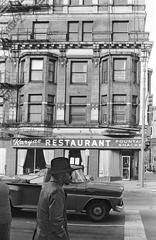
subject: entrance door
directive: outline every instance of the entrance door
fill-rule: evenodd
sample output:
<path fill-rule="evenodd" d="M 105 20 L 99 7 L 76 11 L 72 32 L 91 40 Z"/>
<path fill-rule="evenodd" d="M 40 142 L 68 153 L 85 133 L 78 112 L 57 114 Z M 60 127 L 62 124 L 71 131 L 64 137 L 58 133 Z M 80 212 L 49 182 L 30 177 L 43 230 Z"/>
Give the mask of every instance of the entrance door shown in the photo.
<path fill-rule="evenodd" d="M 130 180 L 130 156 L 122 156 L 122 172 L 123 180 Z"/>

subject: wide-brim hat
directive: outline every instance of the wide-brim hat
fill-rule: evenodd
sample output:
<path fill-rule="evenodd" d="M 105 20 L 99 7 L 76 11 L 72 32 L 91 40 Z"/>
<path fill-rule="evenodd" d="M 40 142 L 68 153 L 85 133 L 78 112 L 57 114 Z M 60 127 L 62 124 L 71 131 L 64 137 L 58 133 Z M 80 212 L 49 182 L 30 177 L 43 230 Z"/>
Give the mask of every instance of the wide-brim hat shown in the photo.
<path fill-rule="evenodd" d="M 62 157 L 58 157 L 51 160 L 51 174 L 54 174 L 67 172 L 71 172 L 77 169 L 72 167 L 71 168 L 70 161 L 68 158 Z"/>

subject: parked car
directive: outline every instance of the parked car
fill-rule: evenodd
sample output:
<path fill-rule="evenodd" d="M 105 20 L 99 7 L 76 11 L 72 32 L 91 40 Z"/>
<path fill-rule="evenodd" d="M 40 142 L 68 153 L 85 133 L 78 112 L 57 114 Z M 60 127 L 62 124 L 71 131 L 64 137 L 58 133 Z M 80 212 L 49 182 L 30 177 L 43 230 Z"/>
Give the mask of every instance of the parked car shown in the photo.
<path fill-rule="evenodd" d="M 123 200 L 122 198 L 124 189 L 122 185 L 116 183 L 104 182 L 96 182 L 92 180 L 91 181 L 85 177 L 81 168 L 76 170 L 72 174 L 72 183 L 64 186 L 64 188 L 67 194 L 67 212 L 77 212 L 86 213 L 91 220 L 96 221 L 101 221 L 109 215 L 110 210 L 121 212 L 123 209 Z M 12 210 L 27 209 L 36 209 L 40 192 L 43 182 L 43 175 L 35 177 L 23 178 L 5 179 L 5 180 L 9 186 L 10 190 Z M 40 178 L 40 183 L 38 179 L 38 178 Z M 36 183 L 34 182 L 36 178 Z"/>

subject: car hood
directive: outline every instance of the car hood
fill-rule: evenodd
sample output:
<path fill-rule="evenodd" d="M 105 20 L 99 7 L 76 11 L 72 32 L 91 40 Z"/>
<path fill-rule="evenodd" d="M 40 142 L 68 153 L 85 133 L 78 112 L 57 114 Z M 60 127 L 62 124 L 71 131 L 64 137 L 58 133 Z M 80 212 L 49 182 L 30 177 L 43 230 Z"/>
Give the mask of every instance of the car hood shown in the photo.
<path fill-rule="evenodd" d="M 102 195 L 117 196 L 121 196 L 124 190 L 124 187 L 120 184 L 116 183 L 104 182 L 96 182 L 90 181 L 92 182 L 87 182 L 86 185 L 86 191 L 89 193 L 94 192 L 95 195 L 96 193 Z"/>

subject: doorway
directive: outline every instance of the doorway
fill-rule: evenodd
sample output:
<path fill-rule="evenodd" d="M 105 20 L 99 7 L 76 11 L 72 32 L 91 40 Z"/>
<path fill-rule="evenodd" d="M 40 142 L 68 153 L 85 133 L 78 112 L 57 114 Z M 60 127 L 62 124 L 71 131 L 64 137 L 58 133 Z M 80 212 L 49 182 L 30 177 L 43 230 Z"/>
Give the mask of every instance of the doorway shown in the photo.
<path fill-rule="evenodd" d="M 122 156 L 122 179 L 125 180 L 130 180 L 130 156 Z"/>

